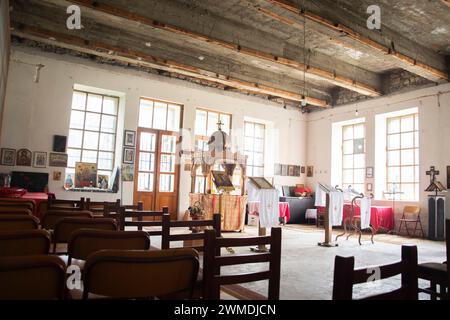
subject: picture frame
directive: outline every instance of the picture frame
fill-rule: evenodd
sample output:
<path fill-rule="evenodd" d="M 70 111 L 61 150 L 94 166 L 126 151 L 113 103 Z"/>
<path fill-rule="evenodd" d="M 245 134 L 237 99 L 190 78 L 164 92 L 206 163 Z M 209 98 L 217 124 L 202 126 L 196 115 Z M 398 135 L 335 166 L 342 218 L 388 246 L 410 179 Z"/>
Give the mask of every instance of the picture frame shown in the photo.
<path fill-rule="evenodd" d="M 123 145 L 129 147 L 135 147 L 136 141 L 136 131 L 129 130 L 125 130 L 124 133 L 124 141 Z"/>
<path fill-rule="evenodd" d="M 53 181 L 61 181 L 62 172 L 60 171 L 54 171 L 53 174 Z"/>
<path fill-rule="evenodd" d="M 49 166 L 54 167 L 67 167 L 68 157 L 68 155 L 67 154 L 57 153 L 50 153 L 49 158 Z"/>
<path fill-rule="evenodd" d="M 295 169 L 293 165 L 289 165 L 288 168 L 288 176 L 294 176 L 294 169 Z"/>
<path fill-rule="evenodd" d="M 97 185 L 97 164 L 95 163 L 76 162 L 75 165 L 75 188 L 94 187 L 94 189 Z"/>
<path fill-rule="evenodd" d="M 37 152 L 33 152 L 33 167 L 40 168 L 46 168 L 47 166 L 47 152 L 43 152 L 35 151 Z"/>
<path fill-rule="evenodd" d="M 301 174 L 305 174 L 306 172 L 306 167 L 305 166 L 301 166 Z"/>
<path fill-rule="evenodd" d="M 281 176 L 288 176 L 288 165 L 281 165 Z"/>
<path fill-rule="evenodd" d="M 294 176 L 296 177 L 300 177 L 301 175 L 301 170 L 300 166 L 294 166 Z"/>
<path fill-rule="evenodd" d="M 122 181 L 125 182 L 129 182 L 134 181 L 134 164 L 123 164 L 122 167 Z"/>
<path fill-rule="evenodd" d="M 16 165 L 19 166 L 31 166 L 32 164 L 32 152 L 28 149 L 24 149 L 26 148 L 22 149 L 19 149 L 17 152 L 16 161 Z"/>
<path fill-rule="evenodd" d="M 222 171 L 211 171 L 211 172 L 213 176 L 213 180 L 215 185 L 218 190 L 231 191 L 235 190 L 234 186 L 230 178 L 230 177 L 226 172 Z"/>
<path fill-rule="evenodd" d="M 274 189 L 274 188 L 271 183 L 264 178 L 262 177 L 248 177 L 249 180 L 259 189 Z"/>
<path fill-rule="evenodd" d="M 373 167 L 367 167 L 366 170 L 366 178 L 373 178 L 374 176 Z"/>
<path fill-rule="evenodd" d="M 53 138 L 53 146 L 52 150 L 53 152 L 64 153 L 66 152 L 67 136 L 58 135 L 54 135 Z"/>
<path fill-rule="evenodd" d="M 313 177 L 314 175 L 314 166 L 307 166 L 307 177 Z"/>
<path fill-rule="evenodd" d="M 97 187 L 103 190 L 107 190 L 109 186 L 109 176 L 107 175 L 98 174 L 97 177 Z"/>
<path fill-rule="evenodd" d="M 278 176 L 282 176 L 281 175 L 282 170 L 281 169 L 282 165 L 280 164 L 275 164 L 274 171 L 274 175 Z"/>
<path fill-rule="evenodd" d="M 123 158 L 122 162 L 125 164 L 134 164 L 135 149 L 133 148 L 125 148 L 127 147 L 123 148 Z"/>
<path fill-rule="evenodd" d="M 14 149 L 6 148 L 2 148 L 1 151 L 0 160 L 0 164 L 6 166 L 14 166 L 16 162 L 16 150 Z"/>
<path fill-rule="evenodd" d="M 373 191 L 373 187 L 372 183 L 367 183 L 367 184 L 366 188 L 368 192 L 372 192 Z"/>

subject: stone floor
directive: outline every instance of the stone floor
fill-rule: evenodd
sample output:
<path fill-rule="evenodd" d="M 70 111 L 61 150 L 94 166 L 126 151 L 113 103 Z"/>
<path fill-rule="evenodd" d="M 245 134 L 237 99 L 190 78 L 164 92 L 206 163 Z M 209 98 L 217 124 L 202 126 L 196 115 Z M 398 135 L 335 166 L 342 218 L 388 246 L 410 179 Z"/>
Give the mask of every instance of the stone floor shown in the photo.
<path fill-rule="evenodd" d="M 355 256 L 355 267 L 359 267 L 391 263 L 400 260 L 401 252 L 401 244 L 413 244 L 418 246 L 419 262 L 445 262 L 445 243 L 413 238 L 407 238 L 393 235 L 379 234 L 374 237 L 375 244 L 371 244 L 368 236 L 364 236 L 362 246 L 359 245 L 356 237 L 352 237 L 348 240 L 340 238 L 338 247 L 330 248 L 319 247 L 317 243 L 324 240 L 324 231 L 313 226 L 299 225 L 288 225 L 283 227 L 280 299 L 290 300 L 314 300 L 331 299 L 332 295 L 334 261 L 335 255 L 348 256 Z M 355 298 L 366 295 L 397 288 L 399 284 L 399 276 L 380 282 L 379 286 L 373 283 L 355 286 L 354 293 Z M 251 264 L 244 267 L 231 266 L 223 268 L 223 274 L 239 272 L 252 272 L 266 269 L 268 264 Z M 264 295 L 267 295 L 267 281 L 260 281 L 244 285 L 246 287 Z M 233 237 L 252 236 L 257 234 L 257 227 L 246 226 L 245 231 L 241 233 L 224 233 L 224 237 Z M 249 248 L 234 248 L 237 254 L 249 252 Z M 154 238 L 151 245 L 159 246 L 160 239 Z M 429 299 L 426 295 L 421 294 L 420 299 Z M 420 281 L 419 286 L 425 286 L 426 282 Z M 222 254 L 230 254 L 224 250 Z M 339 233 L 337 229 L 335 235 Z"/>

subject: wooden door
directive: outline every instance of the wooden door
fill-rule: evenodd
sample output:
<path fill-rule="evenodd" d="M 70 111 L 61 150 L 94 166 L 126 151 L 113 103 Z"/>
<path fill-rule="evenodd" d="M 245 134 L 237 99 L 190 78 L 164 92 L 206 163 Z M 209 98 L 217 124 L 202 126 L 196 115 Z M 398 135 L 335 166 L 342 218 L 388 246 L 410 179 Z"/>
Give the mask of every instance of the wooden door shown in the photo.
<path fill-rule="evenodd" d="M 141 200 L 144 205 L 144 210 L 162 210 L 162 207 L 167 206 L 169 210 L 172 219 L 176 219 L 178 210 L 178 195 L 179 173 L 180 168 L 179 163 L 179 135 L 175 132 L 165 131 L 143 128 L 138 128 L 137 136 L 136 165 L 135 171 L 134 204 Z"/>

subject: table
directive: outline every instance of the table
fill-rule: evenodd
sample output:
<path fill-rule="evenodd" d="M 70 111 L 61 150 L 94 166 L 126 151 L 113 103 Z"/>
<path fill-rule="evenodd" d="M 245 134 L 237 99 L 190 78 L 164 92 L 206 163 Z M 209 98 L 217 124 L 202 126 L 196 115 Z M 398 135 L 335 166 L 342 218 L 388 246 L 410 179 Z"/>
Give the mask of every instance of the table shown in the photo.
<path fill-rule="evenodd" d="M 290 212 L 289 203 L 285 202 L 280 202 L 278 203 L 279 209 L 279 217 L 284 219 L 284 222 L 287 223 L 290 219 Z M 258 216 L 259 214 L 259 201 L 249 201 L 248 204 L 248 209 L 249 215 L 254 215 Z"/>
<path fill-rule="evenodd" d="M 371 206 L 371 219 L 370 223 L 374 229 L 375 233 L 377 232 L 380 227 L 388 231 L 394 229 L 394 217 L 393 208 L 388 206 Z M 351 204 L 344 204 L 343 221 L 351 214 L 352 206 Z M 355 215 L 358 216 L 360 215 L 360 208 L 355 206 Z"/>

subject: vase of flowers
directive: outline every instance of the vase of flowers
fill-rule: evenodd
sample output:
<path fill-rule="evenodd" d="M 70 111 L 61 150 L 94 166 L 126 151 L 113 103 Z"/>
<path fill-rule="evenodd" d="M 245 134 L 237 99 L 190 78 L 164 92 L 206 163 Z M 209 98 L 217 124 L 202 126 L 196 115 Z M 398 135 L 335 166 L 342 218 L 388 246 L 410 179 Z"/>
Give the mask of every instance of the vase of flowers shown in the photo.
<path fill-rule="evenodd" d="M 190 217 L 193 220 L 199 220 L 203 218 L 206 214 L 206 212 L 200 202 L 196 201 L 193 206 L 190 206 L 186 212 Z M 200 231 L 199 227 L 192 227 L 191 229 L 193 233 L 196 233 Z"/>

